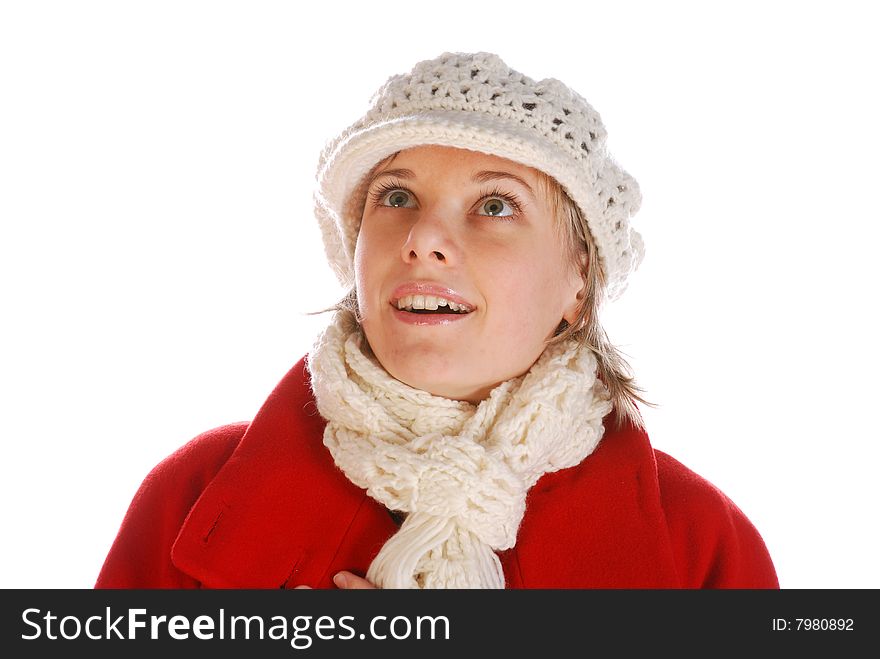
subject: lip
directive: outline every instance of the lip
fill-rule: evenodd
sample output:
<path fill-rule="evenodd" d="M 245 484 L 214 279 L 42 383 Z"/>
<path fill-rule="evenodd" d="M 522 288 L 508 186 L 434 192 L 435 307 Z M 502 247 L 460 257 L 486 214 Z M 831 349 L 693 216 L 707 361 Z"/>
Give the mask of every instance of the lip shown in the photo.
<path fill-rule="evenodd" d="M 390 304 L 396 308 L 396 302 L 402 297 L 415 294 L 428 295 L 439 297 L 456 302 L 458 304 L 464 304 L 473 312 L 477 307 L 454 290 L 448 287 L 433 282 L 425 281 L 411 281 L 398 286 L 394 291 L 390 300 Z"/>
<path fill-rule="evenodd" d="M 410 281 L 397 287 L 389 301 L 394 317 L 407 324 L 421 326 L 443 326 L 461 322 L 473 314 L 476 309 L 474 305 L 454 290 L 441 284 L 428 281 Z M 468 307 L 471 311 L 465 314 L 450 313 L 438 314 L 418 314 L 400 310 L 397 306 L 397 301 L 403 297 L 416 294 L 440 297 Z"/>

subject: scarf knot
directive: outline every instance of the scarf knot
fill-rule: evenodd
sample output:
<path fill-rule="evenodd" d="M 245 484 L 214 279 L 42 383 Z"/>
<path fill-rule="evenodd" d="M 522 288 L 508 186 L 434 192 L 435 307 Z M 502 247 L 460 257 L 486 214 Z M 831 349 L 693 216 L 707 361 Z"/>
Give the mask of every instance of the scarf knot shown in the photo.
<path fill-rule="evenodd" d="M 327 421 L 323 441 L 346 477 L 388 508 L 409 513 L 398 532 L 389 539 L 372 562 L 366 578 L 382 588 L 504 588 L 504 577 L 496 552 L 514 547 L 529 490 L 543 474 L 578 464 L 594 450 L 603 434 L 602 420 L 612 407 L 607 389 L 596 376 L 596 360 L 591 350 L 572 340 L 548 346 L 527 373 L 498 384 L 479 405 L 440 397 L 399 382 L 363 352 L 364 336 L 349 312 L 339 311 L 318 338 L 307 360 L 318 410 Z"/>

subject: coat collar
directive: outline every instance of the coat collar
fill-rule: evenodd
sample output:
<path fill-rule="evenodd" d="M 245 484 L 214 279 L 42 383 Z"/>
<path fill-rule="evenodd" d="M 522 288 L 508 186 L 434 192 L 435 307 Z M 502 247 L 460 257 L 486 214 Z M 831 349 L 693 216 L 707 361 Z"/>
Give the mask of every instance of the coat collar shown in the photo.
<path fill-rule="evenodd" d="M 306 356 L 299 360 L 274 389 L 248 427 L 237 448 L 203 492 L 185 520 L 171 551 L 174 565 L 209 588 L 279 588 L 288 585 L 330 583 L 328 571 L 349 534 L 356 536 L 360 545 L 378 548 L 397 530 L 383 506 L 349 481 L 334 463 L 322 440 L 326 421 L 320 416 L 311 389 Z M 645 581 L 640 574 L 626 572 L 648 562 L 659 584 L 671 584 L 676 579 L 661 501 L 653 450 L 645 433 L 628 426 L 616 431 L 607 416 L 605 435 L 594 453 L 579 466 L 544 475 L 529 492 L 528 508 L 514 553 L 523 545 L 522 560 L 527 560 L 527 546 L 538 556 L 544 555 L 543 538 L 560 534 L 555 518 L 573 503 L 569 495 L 588 502 L 580 522 L 570 532 L 572 542 L 583 542 L 607 552 L 602 579 L 620 583 Z M 632 527 L 627 544 L 617 546 L 610 540 L 623 523 Z M 366 561 L 362 551 L 350 559 Z"/>
<path fill-rule="evenodd" d="M 322 441 L 325 421 L 319 414 L 311 393 L 309 374 L 304 356 L 282 379 L 257 414 L 229 459 L 205 489 L 187 517 L 172 549 L 172 561 L 180 569 L 211 588 L 278 588 L 295 576 L 298 583 L 322 577 L 307 571 L 318 569 L 320 557 L 310 556 L 312 549 L 308 538 L 341 539 L 365 498 L 365 492 L 347 480 L 335 466 Z"/>

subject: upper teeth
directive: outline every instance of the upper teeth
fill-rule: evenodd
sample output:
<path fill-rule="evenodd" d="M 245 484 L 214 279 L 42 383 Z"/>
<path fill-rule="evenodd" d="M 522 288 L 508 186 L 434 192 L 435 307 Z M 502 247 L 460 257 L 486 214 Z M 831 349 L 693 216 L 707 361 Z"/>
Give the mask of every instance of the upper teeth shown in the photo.
<path fill-rule="evenodd" d="M 401 298 L 397 301 L 397 306 L 399 310 L 408 309 L 424 309 L 435 310 L 442 306 L 447 306 L 452 310 L 467 313 L 471 311 L 469 307 L 444 298 L 428 295 L 409 295 Z"/>

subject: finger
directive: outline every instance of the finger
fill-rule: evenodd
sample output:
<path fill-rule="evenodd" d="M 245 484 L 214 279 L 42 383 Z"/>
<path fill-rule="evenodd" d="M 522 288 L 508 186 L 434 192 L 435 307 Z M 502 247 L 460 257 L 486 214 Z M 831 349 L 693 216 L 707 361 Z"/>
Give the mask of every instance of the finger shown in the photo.
<path fill-rule="evenodd" d="M 297 586 L 293 589 L 311 589 L 311 587 L 307 585 L 300 585 L 298 586 Z"/>
<path fill-rule="evenodd" d="M 374 585 L 366 579 L 347 571 L 343 571 L 338 573 L 334 576 L 333 580 L 337 587 L 341 589 L 377 589 Z"/>

